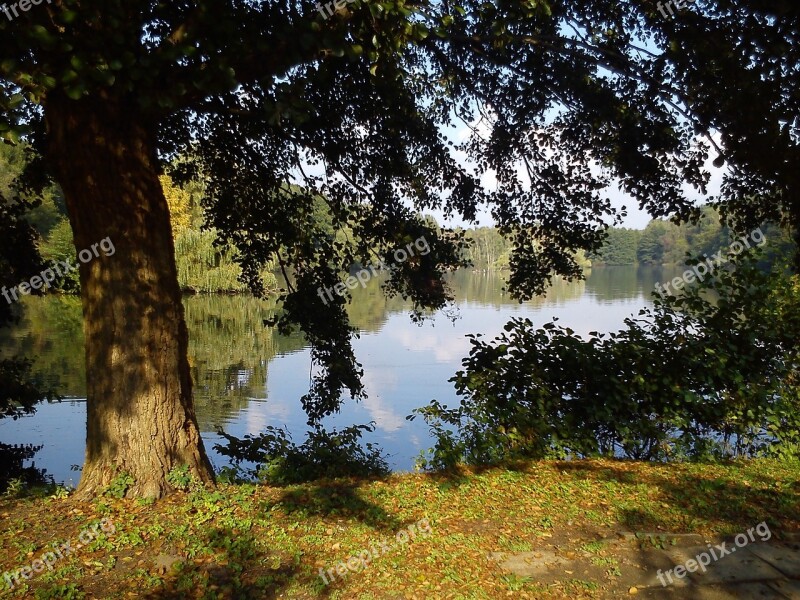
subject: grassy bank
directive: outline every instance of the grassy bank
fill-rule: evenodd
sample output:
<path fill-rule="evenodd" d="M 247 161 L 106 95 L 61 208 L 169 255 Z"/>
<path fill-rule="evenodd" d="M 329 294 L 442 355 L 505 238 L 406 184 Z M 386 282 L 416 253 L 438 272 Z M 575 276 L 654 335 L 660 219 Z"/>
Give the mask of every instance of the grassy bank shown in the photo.
<path fill-rule="evenodd" d="M 545 586 L 503 574 L 487 553 L 533 551 L 558 539 L 566 552 L 620 532 L 639 531 L 691 532 L 708 535 L 737 533 L 766 520 L 776 537 L 800 530 L 800 464 L 754 461 L 717 465 L 658 465 L 629 462 L 581 461 L 536 463 L 446 475 L 400 475 L 377 481 L 355 480 L 324 481 L 283 488 L 221 485 L 216 491 L 189 489 L 156 504 L 118 499 L 112 493 L 89 504 L 78 504 L 64 496 L 0 499 L 1 536 L 0 573 L 18 569 L 45 555 L 51 543 L 72 541 L 72 553 L 54 561 L 53 568 L 0 593 L 5 597 L 63 598 L 399 598 L 604 597 L 604 583 L 567 578 L 562 584 Z M 383 552 L 366 566 L 326 584 L 319 575 L 367 549 L 381 547 Z M 395 535 L 427 517 L 431 533 L 418 529 L 404 544 Z M 113 534 L 97 528 L 93 536 L 82 533 L 104 517 L 114 524 Z M 86 546 L 76 549 L 79 538 L 91 539 Z"/>

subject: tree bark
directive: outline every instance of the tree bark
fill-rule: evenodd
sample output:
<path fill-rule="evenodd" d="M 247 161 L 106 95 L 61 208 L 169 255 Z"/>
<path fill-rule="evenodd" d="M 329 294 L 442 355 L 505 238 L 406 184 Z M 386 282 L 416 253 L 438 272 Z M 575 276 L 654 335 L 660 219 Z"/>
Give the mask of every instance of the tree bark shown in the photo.
<path fill-rule="evenodd" d="M 125 472 L 135 479 L 126 496 L 160 498 L 172 491 L 166 476 L 174 468 L 187 464 L 192 474 L 204 483 L 214 483 L 214 474 L 203 445 L 193 405 L 191 378 L 187 354 L 188 336 L 178 281 L 168 208 L 158 178 L 153 127 L 138 117 L 135 105 L 113 100 L 72 100 L 57 96 L 48 98 L 44 108 L 49 140 L 48 155 L 63 191 L 78 252 L 109 238 L 115 250 L 111 256 L 100 253 L 79 267 L 86 348 L 87 400 L 87 441 L 84 467 L 77 493 L 79 498 L 89 498 L 103 491 L 118 473 Z"/>

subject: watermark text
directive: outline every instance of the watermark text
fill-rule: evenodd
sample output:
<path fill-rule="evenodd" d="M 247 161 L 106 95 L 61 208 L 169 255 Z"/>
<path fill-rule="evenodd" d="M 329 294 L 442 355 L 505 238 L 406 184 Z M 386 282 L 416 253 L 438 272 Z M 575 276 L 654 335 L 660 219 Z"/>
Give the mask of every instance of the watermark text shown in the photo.
<path fill-rule="evenodd" d="M 3 573 L 3 579 L 10 590 L 23 580 L 30 580 L 34 575 L 42 573 L 46 569 L 52 571 L 54 566 L 57 561 L 76 552 L 93 541 L 100 531 L 108 536 L 116 533 L 116 527 L 110 518 L 104 518 L 81 531 L 78 537 L 78 542 L 73 545 L 72 541 L 52 545 L 53 550 L 44 553 L 30 564 L 9 572 Z"/>
<path fill-rule="evenodd" d="M 673 295 L 669 287 L 673 287 L 676 291 L 682 290 L 685 285 L 698 281 L 702 282 L 707 275 L 712 274 L 716 268 L 725 262 L 728 256 L 741 254 L 745 248 L 751 249 L 750 239 L 756 246 L 763 246 L 767 240 L 759 227 L 748 235 L 742 236 L 739 240 L 732 242 L 726 255 L 721 249 L 714 255 L 686 270 L 681 276 L 673 278 L 673 280 L 662 284 L 656 282 L 655 289 L 662 299 L 669 295 Z"/>
<path fill-rule="evenodd" d="M 19 300 L 18 294 L 29 295 L 32 290 L 49 289 L 58 276 L 64 276 L 77 269 L 80 265 L 74 264 L 68 259 L 63 261 L 55 261 L 52 266 L 44 270 L 38 275 L 32 277 L 29 282 L 25 281 L 9 289 L 3 286 L 0 292 L 9 304 Z M 90 249 L 83 249 L 77 255 L 80 263 L 85 264 L 100 256 L 98 249 L 103 251 L 104 256 L 109 257 L 115 253 L 115 248 L 111 238 L 107 237 L 98 243 L 92 244 Z"/>
<path fill-rule="evenodd" d="M 432 533 L 428 518 L 424 518 L 397 532 L 393 545 L 388 541 L 380 542 L 376 545 L 372 545 L 370 549 L 364 549 L 356 555 L 350 556 L 346 561 L 338 563 L 335 567 L 330 568 L 326 571 L 321 566 L 318 573 L 326 586 L 334 580 L 337 573 L 342 579 L 351 572 L 359 572 L 367 567 L 372 560 L 390 552 L 398 547 L 402 546 L 418 537 L 427 537 Z"/>
<path fill-rule="evenodd" d="M 711 563 L 731 554 L 751 542 L 755 542 L 754 533 L 758 534 L 760 541 L 765 542 L 772 538 L 772 534 L 766 522 L 762 521 L 755 527 L 749 528 L 746 533 L 737 534 L 734 540 L 734 545 L 728 547 L 726 542 L 713 546 L 708 543 L 708 550 L 697 554 L 694 559 L 689 559 L 685 563 L 665 572 L 658 570 L 657 576 L 663 587 L 673 583 L 673 575 L 679 579 L 683 578 L 689 573 L 693 573 L 699 570 L 705 573 Z"/>

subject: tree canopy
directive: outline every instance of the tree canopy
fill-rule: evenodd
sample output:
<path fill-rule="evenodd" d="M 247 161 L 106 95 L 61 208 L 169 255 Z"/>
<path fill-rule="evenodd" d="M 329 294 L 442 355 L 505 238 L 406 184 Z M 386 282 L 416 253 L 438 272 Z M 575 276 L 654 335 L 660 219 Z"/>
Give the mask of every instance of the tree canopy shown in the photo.
<path fill-rule="evenodd" d="M 461 264 L 462 235 L 432 228 L 418 213 L 436 208 L 470 223 L 484 206 L 515 245 L 509 260 L 511 289 L 521 300 L 543 291 L 550 274 L 580 277 L 577 250 L 599 250 L 606 226 L 620 218 L 604 191 L 613 180 L 654 217 L 697 215 L 686 189 L 707 193 L 707 160 L 729 167 L 718 205 L 735 228 L 748 228 L 770 219 L 800 224 L 798 129 L 798 12 L 794 2 L 700 1 L 666 19 L 651 1 L 499 2 L 354 1 L 327 18 L 310 2 L 99 0 L 54 0 L 0 23 L 0 132 L 8 141 L 27 140 L 46 158 L 29 168 L 29 186 L 42 188 L 53 175 L 62 186 L 77 242 L 82 248 L 110 234 L 128 260 L 82 266 L 81 281 L 88 329 L 87 364 L 100 363 L 121 329 L 115 315 L 121 311 L 146 321 L 159 309 L 166 317 L 125 342 L 117 372 L 98 377 L 89 399 L 113 396 L 113 377 L 122 378 L 151 401 L 158 381 L 131 375 L 134 364 L 183 373 L 175 382 L 189 423 L 192 415 L 185 346 L 166 205 L 156 177 L 163 166 L 178 184 L 200 174 L 207 183 L 204 204 L 211 227 L 236 248 L 246 282 L 259 293 L 261 268 L 274 259 L 288 275 L 278 326 L 285 331 L 299 326 L 311 343 L 313 361 L 320 367 L 304 404 L 312 421 L 337 409 L 342 392 L 364 395 L 342 298 L 324 305 L 316 289 L 335 286 L 353 263 L 391 262 L 394 251 L 424 236 L 432 251 L 395 268 L 385 291 L 410 297 L 418 310 L 443 307 L 449 298 L 441 275 Z M 334 229 L 350 231 L 346 240 L 331 234 L 314 217 L 317 198 L 326 201 Z M 147 353 L 156 335 L 177 341 L 157 358 Z M 195 162 L 172 162 L 181 153 L 192 153 Z M 465 128 L 466 139 L 454 141 L 452 128 Z"/>

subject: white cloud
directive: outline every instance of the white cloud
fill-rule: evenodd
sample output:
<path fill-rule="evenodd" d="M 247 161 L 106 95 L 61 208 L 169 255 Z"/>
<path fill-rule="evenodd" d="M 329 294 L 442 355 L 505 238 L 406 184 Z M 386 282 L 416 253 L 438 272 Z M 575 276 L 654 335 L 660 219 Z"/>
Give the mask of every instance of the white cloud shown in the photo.
<path fill-rule="evenodd" d="M 419 330 L 415 331 L 396 329 L 390 333 L 392 339 L 405 348 L 414 352 L 431 353 L 438 363 L 457 363 L 470 352 L 470 342 L 466 337 L 438 336 L 436 330 L 423 331 Z"/>
<path fill-rule="evenodd" d="M 400 430 L 405 426 L 405 419 L 384 403 L 381 392 L 387 395 L 392 391 L 396 390 L 398 383 L 397 372 L 393 369 L 376 367 L 378 368 L 367 368 L 363 377 L 363 381 L 368 397 L 361 402 L 367 410 L 379 429 L 389 432 Z"/>

